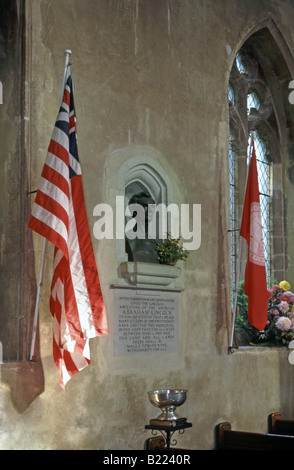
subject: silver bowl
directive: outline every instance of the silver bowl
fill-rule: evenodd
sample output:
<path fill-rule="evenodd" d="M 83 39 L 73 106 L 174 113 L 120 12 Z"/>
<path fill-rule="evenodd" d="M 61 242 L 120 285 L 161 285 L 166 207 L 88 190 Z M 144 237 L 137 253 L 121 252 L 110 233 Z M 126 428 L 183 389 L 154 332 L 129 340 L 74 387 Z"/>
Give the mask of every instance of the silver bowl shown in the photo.
<path fill-rule="evenodd" d="M 156 407 L 160 408 L 162 412 L 157 418 L 159 420 L 166 420 L 170 421 L 175 420 L 179 418 L 175 412 L 175 409 L 183 404 L 186 400 L 187 394 L 187 390 L 177 389 L 166 389 L 162 390 L 156 390 L 148 392 L 149 401 Z"/>

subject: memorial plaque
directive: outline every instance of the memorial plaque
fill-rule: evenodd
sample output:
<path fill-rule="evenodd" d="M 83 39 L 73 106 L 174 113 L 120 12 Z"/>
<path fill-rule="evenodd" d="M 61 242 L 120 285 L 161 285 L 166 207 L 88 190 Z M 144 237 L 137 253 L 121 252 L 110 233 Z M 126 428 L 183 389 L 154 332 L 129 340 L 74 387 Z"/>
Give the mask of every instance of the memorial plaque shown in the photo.
<path fill-rule="evenodd" d="M 124 289 L 117 289 L 115 292 L 115 328 L 114 351 L 114 355 L 122 355 L 134 353 L 162 353 L 177 352 L 178 316 L 178 292 L 150 291 L 139 291 Z"/>

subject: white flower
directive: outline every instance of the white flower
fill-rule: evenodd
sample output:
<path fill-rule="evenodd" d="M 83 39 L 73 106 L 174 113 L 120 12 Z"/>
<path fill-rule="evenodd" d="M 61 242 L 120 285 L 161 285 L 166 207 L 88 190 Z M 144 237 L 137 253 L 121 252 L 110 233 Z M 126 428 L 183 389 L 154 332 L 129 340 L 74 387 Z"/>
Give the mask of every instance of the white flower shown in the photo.
<path fill-rule="evenodd" d="M 278 329 L 283 331 L 287 331 L 291 328 L 292 324 L 291 320 L 287 317 L 282 316 L 277 320 L 276 325 Z"/>

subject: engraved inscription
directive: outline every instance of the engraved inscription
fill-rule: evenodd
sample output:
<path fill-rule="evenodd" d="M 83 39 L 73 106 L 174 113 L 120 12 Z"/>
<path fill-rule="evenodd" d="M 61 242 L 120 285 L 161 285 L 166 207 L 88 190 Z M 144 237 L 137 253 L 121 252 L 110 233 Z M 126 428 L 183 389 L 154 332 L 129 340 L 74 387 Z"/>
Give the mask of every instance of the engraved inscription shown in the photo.
<path fill-rule="evenodd" d="M 115 331 L 115 355 L 120 355 L 132 353 L 140 353 L 159 352 L 164 353 L 177 351 L 177 332 L 178 310 L 177 293 L 162 293 L 159 295 L 137 295 L 128 290 L 128 293 L 122 292 L 116 292 Z"/>

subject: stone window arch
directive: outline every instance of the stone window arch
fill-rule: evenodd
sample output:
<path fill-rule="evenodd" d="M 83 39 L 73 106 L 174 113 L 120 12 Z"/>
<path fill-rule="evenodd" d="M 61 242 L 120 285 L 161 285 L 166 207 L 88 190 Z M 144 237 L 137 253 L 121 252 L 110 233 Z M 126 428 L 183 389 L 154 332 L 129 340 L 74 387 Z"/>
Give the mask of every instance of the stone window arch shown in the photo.
<path fill-rule="evenodd" d="M 273 21 L 269 21 L 266 26 L 253 33 L 243 44 L 239 49 L 235 57 L 230 73 L 228 89 L 230 132 L 229 153 L 230 185 L 230 216 L 232 291 L 232 300 L 234 295 L 239 252 L 239 230 L 243 204 L 246 179 L 249 135 L 253 133 L 255 137 L 255 145 L 262 154 L 267 170 L 267 196 L 261 195 L 261 203 L 267 208 L 267 225 L 264 229 L 264 236 L 266 248 L 268 283 L 271 278 L 283 279 L 287 269 L 287 257 L 286 246 L 287 235 L 285 223 L 285 201 L 283 173 L 286 161 L 289 156 L 289 150 L 292 146 L 293 111 L 288 101 L 288 85 L 291 80 L 289 64 L 293 64 L 293 60 L 281 35 Z M 241 264 L 241 278 L 245 268 L 246 254 Z M 265 198 L 267 203 L 262 202 Z"/>

